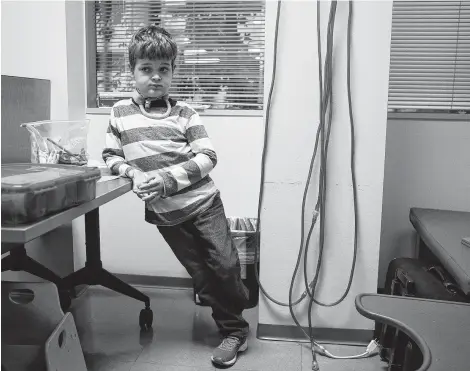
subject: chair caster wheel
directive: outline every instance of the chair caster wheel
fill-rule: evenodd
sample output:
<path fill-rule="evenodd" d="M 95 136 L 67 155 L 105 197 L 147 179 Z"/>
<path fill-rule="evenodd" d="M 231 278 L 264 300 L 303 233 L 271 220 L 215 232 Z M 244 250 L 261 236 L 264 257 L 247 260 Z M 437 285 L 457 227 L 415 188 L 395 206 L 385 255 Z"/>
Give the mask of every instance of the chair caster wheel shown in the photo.
<path fill-rule="evenodd" d="M 146 308 L 141 310 L 139 318 L 139 324 L 141 329 L 145 331 L 150 329 L 152 327 L 153 319 L 153 313 L 151 309 L 150 308 Z"/>

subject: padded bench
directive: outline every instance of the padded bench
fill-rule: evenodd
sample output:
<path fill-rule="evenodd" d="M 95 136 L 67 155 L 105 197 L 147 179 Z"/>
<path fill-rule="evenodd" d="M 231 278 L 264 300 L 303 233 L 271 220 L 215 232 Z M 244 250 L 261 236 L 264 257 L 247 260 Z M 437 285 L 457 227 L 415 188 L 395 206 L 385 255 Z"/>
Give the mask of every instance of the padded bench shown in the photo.
<path fill-rule="evenodd" d="M 454 279 L 460 288 L 466 295 L 470 295 L 470 248 L 465 243 L 465 239 L 470 238 L 470 212 L 414 208 L 410 208 L 410 220 L 418 235 L 420 242 L 420 249 L 419 254 L 422 255 L 422 244 L 435 256 L 447 271 Z"/>

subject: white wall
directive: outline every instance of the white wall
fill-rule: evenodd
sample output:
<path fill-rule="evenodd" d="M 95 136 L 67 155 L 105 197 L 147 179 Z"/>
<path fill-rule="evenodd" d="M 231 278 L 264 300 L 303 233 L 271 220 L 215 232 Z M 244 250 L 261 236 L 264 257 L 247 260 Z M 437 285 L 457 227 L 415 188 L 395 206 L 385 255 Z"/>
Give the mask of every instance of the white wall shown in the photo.
<path fill-rule="evenodd" d="M 188 277 L 187 273 L 177 260 L 155 226 L 149 224 L 144 221 L 144 204 L 132 192 L 100 208 L 102 255 L 104 266 L 112 272 L 155 276 Z M 256 217 L 262 137 L 262 117 L 223 117 L 203 116 L 204 123 L 218 153 L 218 164 L 211 175 L 220 190 L 227 216 L 239 216 Z M 109 119 L 107 115 L 88 115 L 91 120 L 89 138 L 90 157 L 94 160 L 101 161 L 101 151 L 105 144 L 104 137 Z M 76 255 L 78 266 L 83 266 L 84 260 L 83 250 Z M 131 263 L 133 257 L 137 258 Z"/>
<path fill-rule="evenodd" d="M 51 120 L 65 120 L 69 118 L 69 109 L 74 108 L 74 102 L 69 100 L 67 66 L 66 20 L 65 16 L 66 6 L 64 1 L 2 1 L 1 8 L 1 74 L 5 75 L 44 79 L 51 80 Z M 73 271 L 72 230 L 71 225 L 66 225 L 25 245 L 29 256 L 43 264 L 61 276 L 67 275 Z M 36 281 L 41 280 L 24 272 L 3 272 L 1 280 L 19 280 Z"/>
<path fill-rule="evenodd" d="M 379 288 L 384 286 L 387 267 L 392 259 L 403 256 L 414 256 L 416 239 L 414 230 L 409 220 L 409 211 L 411 207 L 434 208 L 461 211 L 470 211 L 470 154 L 468 144 L 470 140 L 470 121 L 432 120 L 389 119 L 387 129 L 382 225 L 379 277 Z"/>
<path fill-rule="evenodd" d="M 67 69 L 68 99 L 69 113 L 69 120 L 83 120 L 86 116 L 86 56 L 83 50 L 85 50 L 85 30 L 84 21 L 85 23 L 84 1 L 65 1 L 66 34 L 67 56 L 66 55 Z"/>
<path fill-rule="evenodd" d="M 1 8 L 1 28 L 2 32 L 1 55 L 1 73 L 5 75 L 47 79 L 51 81 L 51 119 L 56 120 L 68 119 L 68 100 L 67 67 L 65 7 L 65 1 L 2 1 Z"/>
<path fill-rule="evenodd" d="M 313 150 L 319 115 L 318 106 L 318 72 L 316 30 L 316 2 L 289 1 L 283 3 L 280 24 L 278 65 L 273 105 L 261 230 L 261 280 L 266 290 L 277 300 L 287 302 L 290 282 L 296 261 L 300 242 L 300 217 L 302 196 L 310 159 Z M 355 296 L 361 292 L 375 292 L 378 272 L 387 108 L 387 96 L 392 3 L 383 1 L 354 2 L 354 11 L 352 45 L 352 94 L 356 139 L 356 171 L 358 186 L 359 224 L 359 250 L 355 277 L 350 294 L 343 303 L 333 308 L 314 307 L 313 322 L 316 327 L 352 329 L 373 329 L 373 323 L 359 315 L 354 306 Z M 335 30 L 334 91 L 334 116 L 329 155 L 329 177 L 324 270 L 319 286 L 318 298 L 329 303 L 339 298 L 347 284 L 353 249 L 353 212 L 350 167 L 350 134 L 346 88 L 346 31 L 348 2 L 338 2 Z M 287 308 L 276 306 L 263 297 L 260 302 L 259 319 L 260 324 L 294 325 Z M 322 30 L 326 30 L 329 8 L 329 2 L 322 2 Z M 296 309 L 301 325 L 307 326 L 306 305 Z M 316 183 L 311 190 L 307 210 L 310 216 L 316 196 Z M 295 284 L 294 300 L 298 298 L 304 287 L 303 279 Z M 274 2 L 268 2 L 270 15 L 268 27 L 272 27 Z M 317 251 L 318 233 L 314 234 L 311 250 Z M 322 31 L 324 46 L 326 43 L 326 32 Z M 270 78 L 270 66 L 265 75 Z M 310 267 L 314 267 L 313 252 Z"/>

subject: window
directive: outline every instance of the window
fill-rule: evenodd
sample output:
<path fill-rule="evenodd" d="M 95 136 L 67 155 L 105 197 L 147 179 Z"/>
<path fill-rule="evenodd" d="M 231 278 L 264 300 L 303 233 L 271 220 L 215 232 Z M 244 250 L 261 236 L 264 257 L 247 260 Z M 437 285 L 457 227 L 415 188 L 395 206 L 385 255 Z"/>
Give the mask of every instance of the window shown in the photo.
<path fill-rule="evenodd" d="M 395 1 L 393 7 L 389 97 L 388 109 L 392 112 L 439 112 L 448 113 L 463 112 L 470 113 L 470 1 Z"/>
<path fill-rule="evenodd" d="M 91 108 L 112 106 L 118 100 L 129 97 L 133 89 L 133 79 L 128 64 L 127 48 L 131 35 L 140 27 L 149 24 L 156 24 L 165 28 L 171 33 L 179 48 L 179 55 L 176 61 L 176 68 L 170 93 L 173 98 L 189 102 L 194 105 L 217 110 L 257 110 L 262 113 L 263 106 L 264 80 L 265 0 L 251 1 L 191 1 L 187 0 L 129 1 L 101 1 L 87 2 L 88 106 Z"/>

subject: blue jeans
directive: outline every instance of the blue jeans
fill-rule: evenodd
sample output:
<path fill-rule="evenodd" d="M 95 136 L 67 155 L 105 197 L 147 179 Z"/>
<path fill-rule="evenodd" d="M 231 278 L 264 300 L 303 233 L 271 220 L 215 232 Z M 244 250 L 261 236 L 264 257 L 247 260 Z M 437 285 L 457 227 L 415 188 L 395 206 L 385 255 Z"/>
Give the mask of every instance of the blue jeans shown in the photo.
<path fill-rule="evenodd" d="M 247 322 L 242 316 L 242 312 L 246 307 L 248 299 L 248 291 L 241 280 L 240 263 L 237 250 L 233 242 L 220 195 L 218 193 L 211 207 L 194 218 L 175 226 L 159 226 L 158 229 L 190 276 L 192 277 L 195 289 L 201 299 L 209 304 L 213 311 L 212 316 L 223 336 L 233 336 L 243 339 L 248 335 L 249 326 Z"/>

